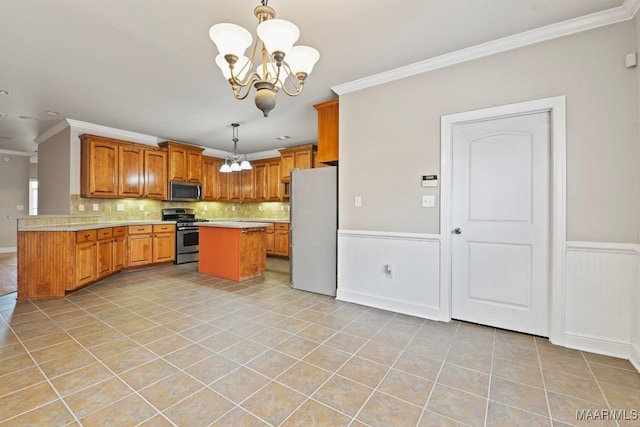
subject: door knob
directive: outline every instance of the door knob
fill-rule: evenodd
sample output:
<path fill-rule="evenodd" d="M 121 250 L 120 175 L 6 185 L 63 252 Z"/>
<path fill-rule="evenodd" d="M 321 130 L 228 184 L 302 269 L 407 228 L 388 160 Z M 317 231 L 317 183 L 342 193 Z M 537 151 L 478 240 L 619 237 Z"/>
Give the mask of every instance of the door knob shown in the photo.
<path fill-rule="evenodd" d="M 462 233 L 462 232 L 461 228 L 458 227 L 453 230 L 455 234 L 459 234 L 458 235 Z"/>

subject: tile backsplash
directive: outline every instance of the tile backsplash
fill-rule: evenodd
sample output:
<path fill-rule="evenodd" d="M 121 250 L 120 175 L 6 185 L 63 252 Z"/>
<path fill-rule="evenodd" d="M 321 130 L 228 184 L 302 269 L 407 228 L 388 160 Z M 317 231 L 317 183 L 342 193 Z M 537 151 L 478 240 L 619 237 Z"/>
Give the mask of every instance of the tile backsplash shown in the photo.
<path fill-rule="evenodd" d="M 289 220 L 289 202 L 239 203 L 201 202 L 165 202 L 147 199 L 107 199 L 83 198 L 78 195 L 71 195 L 70 215 L 82 215 L 99 216 L 102 221 L 125 221 L 148 220 L 160 220 L 162 208 L 181 207 L 193 208 L 197 218 L 212 219 L 262 219 Z"/>

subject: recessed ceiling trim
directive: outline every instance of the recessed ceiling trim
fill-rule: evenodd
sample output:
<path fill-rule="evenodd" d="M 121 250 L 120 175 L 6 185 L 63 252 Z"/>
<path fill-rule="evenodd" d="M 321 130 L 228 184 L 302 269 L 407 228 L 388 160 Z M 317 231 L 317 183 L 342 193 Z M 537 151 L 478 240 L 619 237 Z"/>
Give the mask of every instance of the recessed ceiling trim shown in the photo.
<path fill-rule="evenodd" d="M 608 25 L 626 21 L 632 19 L 640 7 L 640 0 L 626 0 L 622 6 L 553 24 L 463 49 L 374 75 L 331 87 L 336 94 L 343 95 L 371 87 L 454 65 L 541 42 L 570 35 Z"/>

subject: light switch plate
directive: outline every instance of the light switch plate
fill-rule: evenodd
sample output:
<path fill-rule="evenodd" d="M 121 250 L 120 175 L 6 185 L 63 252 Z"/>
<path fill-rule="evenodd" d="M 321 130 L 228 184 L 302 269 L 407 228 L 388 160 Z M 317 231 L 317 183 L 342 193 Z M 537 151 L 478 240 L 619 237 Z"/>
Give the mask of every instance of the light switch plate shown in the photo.
<path fill-rule="evenodd" d="M 361 207 L 362 205 L 362 197 L 360 196 L 355 196 L 354 201 L 355 207 Z"/>
<path fill-rule="evenodd" d="M 435 196 L 431 195 L 423 195 L 422 198 L 422 207 L 435 207 Z"/>

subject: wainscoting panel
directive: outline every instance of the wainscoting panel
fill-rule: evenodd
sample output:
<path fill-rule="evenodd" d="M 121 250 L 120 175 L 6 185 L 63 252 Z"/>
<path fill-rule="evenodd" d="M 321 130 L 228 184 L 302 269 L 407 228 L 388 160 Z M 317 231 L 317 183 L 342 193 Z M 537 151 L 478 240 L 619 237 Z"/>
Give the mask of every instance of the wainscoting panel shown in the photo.
<path fill-rule="evenodd" d="M 337 299 L 416 316 L 437 320 L 450 320 L 442 314 L 440 298 L 440 245 L 439 236 L 422 234 L 352 231 L 340 230 L 338 234 L 338 280 Z"/>
<path fill-rule="evenodd" d="M 566 259 L 566 297 L 565 344 L 570 347 L 630 359 L 632 335 L 632 317 L 637 315 L 631 311 L 634 305 L 633 298 L 638 278 L 638 261 L 636 245 L 584 242 L 567 242 Z"/>

